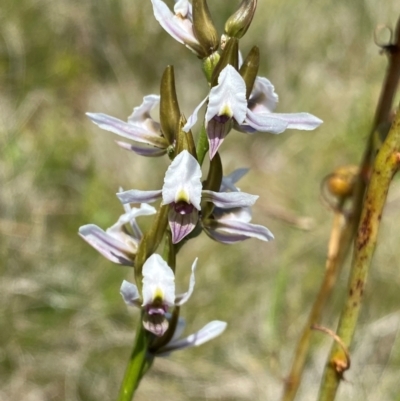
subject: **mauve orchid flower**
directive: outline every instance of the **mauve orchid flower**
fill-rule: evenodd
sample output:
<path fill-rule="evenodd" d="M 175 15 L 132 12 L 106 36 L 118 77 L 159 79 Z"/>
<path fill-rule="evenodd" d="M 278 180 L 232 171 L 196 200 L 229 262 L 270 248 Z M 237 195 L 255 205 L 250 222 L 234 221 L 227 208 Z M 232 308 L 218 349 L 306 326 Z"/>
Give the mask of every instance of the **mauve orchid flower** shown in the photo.
<path fill-rule="evenodd" d="M 150 157 L 161 156 L 167 152 L 168 144 L 167 140 L 161 135 L 160 124 L 154 120 L 150 115 L 151 110 L 159 104 L 160 96 L 156 95 L 149 95 L 144 97 L 141 105 L 133 109 L 133 113 L 128 117 L 128 121 L 126 122 L 102 113 L 85 113 L 91 120 L 102 129 L 112 132 L 124 138 L 130 139 L 136 143 L 133 144 L 121 141 L 116 141 L 117 144 L 123 148 L 133 151 L 137 154 Z"/>
<path fill-rule="evenodd" d="M 129 203 L 152 202 L 162 197 L 162 204 L 170 206 L 168 218 L 172 234 L 172 243 L 178 243 L 194 229 L 199 219 L 200 204 L 202 200 L 214 203 L 214 205 L 220 208 L 229 208 L 250 206 L 254 204 L 258 196 L 240 192 L 215 192 L 207 190 L 202 190 L 201 175 L 201 169 L 199 163 L 186 149 L 176 156 L 170 165 L 166 173 L 164 181 L 164 185 L 161 190 L 151 191 L 132 190 L 116 194 L 123 204 Z"/>
<path fill-rule="evenodd" d="M 152 206 L 145 204 L 141 204 L 139 208 L 130 208 L 129 204 L 124 206 L 126 213 L 122 214 L 116 223 L 105 231 L 93 224 L 84 225 L 79 228 L 79 235 L 100 253 L 109 260 L 115 263 L 128 266 L 133 266 L 139 242 L 142 238 L 142 234 L 140 229 L 136 222 L 136 217 L 155 214 L 156 210 Z M 132 233 L 130 235 L 125 228 L 125 224 L 130 224 Z"/>
<path fill-rule="evenodd" d="M 215 206 L 211 217 L 202 220 L 203 228 L 207 235 L 217 241 L 226 244 L 231 244 L 251 238 L 256 238 L 265 241 L 269 241 L 274 239 L 273 235 L 266 227 L 250 223 L 252 215 L 250 207 L 239 207 L 227 209 L 222 209 Z M 221 185 L 220 191 L 227 191 L 240 192 L 240 189 L 235 186 L 235 183 L 249 171 L 245 168 L 241 168 L 236 170 L 227 176 L 223 177 Z"/>
<path fill-rule="evenodd" d="M 176 40 L 184 45 L 197 55 L 202 56 L 204 52 L 199 42 L 195 36 L 193 31 L 192 4 L 187 0 L 175 0 L 174 13 L 172 13 L 166 4 L 160 0 L 152 0 L 153 10 L 156 19 L 165 30 L 168 33 Z"/>
<path fill-rule="evenodd" d="M 144 307 L 145 313 L 143 322 L 144 328 L 158 336 L 162 336 L 168 328 L 168 321 L 166 317 L 166 313 L 170 307 L 183 305 L 190 297 L 193 291 L 195 283 L 195 278 L 194 273 L 197 263 L 197 257 L 192 266 L 192 272 L 190 277 L 189 288 L 186 293 L 179 295 L 175 295 L 175 274 L 159 254 L 152 254 L 146 261 L 143 266 L 142 275 L 143 273 L 142 301 L 137 286 L 124 280 L 121 286 L 120 292 L 126 304 L 133 306 Z"/>
<path fill-rule="evenodd" d="M 313 130 L 321 124 L 322 120 L 308 113 L 272 113 L 278 101 L 273 85 L 265 78 L 257 77 L 249 100 L 246 99 L 246 83 L 233 66 L 228 64 L 221 72 L 218 79 L 218 84 L 211 89 L 207 98 L 203 100 L 188 119 L 183 129 L 187 133 L 197 121 L 197 114 L 202 105 L 208 100 L 208 104 L 205 119 L 210 151 L 210 158 L 212 159 L 233 126 L 239 131 L 248 133 L 259 132 L 268 132 L 274 134 L 278 134 L 288 129 Z"/>

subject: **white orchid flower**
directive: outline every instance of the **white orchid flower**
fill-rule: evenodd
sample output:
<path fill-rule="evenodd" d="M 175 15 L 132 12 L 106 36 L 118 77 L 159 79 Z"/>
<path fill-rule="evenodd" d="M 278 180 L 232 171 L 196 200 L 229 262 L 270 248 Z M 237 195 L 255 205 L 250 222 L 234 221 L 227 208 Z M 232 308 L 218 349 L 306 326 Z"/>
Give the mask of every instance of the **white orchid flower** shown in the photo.
<path fill-rule="evenodd" d="M 112 132 L 124 138 L 134 141 L 133 144 L 122 141 L 116 141 L 117 144 L 123 148 L 133 151 L 137 154 L 150 157 L 161 156 L 167 152 L 168 144 L 167 140 L 161 135 L 160 124 L 154 120 L 150 115 L 151 110 L 155 108 L 159 103 L 160 99 L 160 95 L 149 95 L 144 97 L 141 105 L 133 109 L 133 113 L 129 116 L 127 122 L 115 118 L 102 113 L 85 113 L 91 120 L 102 129 Z"/>
<path fill-rule="evenodd" d="M 197 114 L 202 105 L 208 100 L 207 110 L 205 116 L 205 124 L 209 141 L 210 157 L 212 159 L 233 126 L 239 131 L 248 133 L 259 132 L 268 132 L 274 134 L 278 134 L 288 129 L 313 130 L 321 124 L 322 120 L 308 113 L 292 113 L 286 114 L 273 112 L 278 101 L 273 85 L 265 78 L 257 77 L 249 100 L 246 99 L 246 83 L 233 66 L 228 64 L 221 72 L 218 79 L 218 84 L 211 89 L 207 98 L 203 100 L 188 119 L 186 124 L 183 128 L 187 133 L 197 121 Z"/>
<path fill-rule="evenodd" d="M 192 6 L 188 0 L 175 0 L 174 13 L 170 11 L 167 5 L 162 0 L 152 0 L 153 10 L 156 19 L 165 30 L 168 33 L 176 40 L 184 45 L 197 55 L 202 55 L 204 52 L 199 42 L 195 36 L 193 29 Z"/>
<path fill-rule="evenodd" d="M 125 212 L 114 225 L 106 229 L 106 232 L 96 225 L 92 224 L 84 225 L 79 228 L 79 235 L 100 253 L 109 260 L 115 263 L 128 266 L 133 266 L 138 246 L 142 236 L 140 229 L 136 222 L 136 217 L 156 214 L 156 209 L 145 203 L 140 205 L 140 208 L 132 208 L 128 205 L 125 206 Z M 130 224 L 132 233 L 130 235 L 125 228 L 125 224 Z"/>
<path fill-rule="evenodd" d="M 195 277 L 194 273 L 197 265 L 197 257 L 192 265 L 192 272 L 190 278 L 188 291 L 180 295 L 175 295 L 175 274 L 159 254 L 152 254 L 146 261 L 143 266 L 142 275 L 143 273 L 142 300 L 136 285 L 124 280 L 121 286 L 120 292 L 126 304 L 132 306 L 144 307 L 145 313 L 143 322 L 144 328 L 158 336 L 162 336 L 168 328 L 168 321 L 166 317 L 166 313 L 170 307 L 183 305 L 190 297 L 193 291 L 195 283 Z"/>
<path fill-rule="evenodd" d="M 252 216 L 250 207 L 239 207 L 227 209 L 223 209 L 215 207 L 213 211 L 212 216 L 202 221 L 203 228 L 207 235 L 219 242 L 226 244 L 231 244 L 251 238 L 256 238 L 265 241 L 269 241 L 274 239 L 273 234 L 266 227 L 250 223 Z M 249 171 L 245 168 L 241 168 L 236 170 L 227 176 L 223 177 L 220 190 L 227 191 L 240 192 L 239 188 L 235 187 L 235 183 Z"/>
<path fill-rule="evenodd" d="M 170 206 L 168 218 L 172 234 L 172 243 L 178 243 L 194 229 L 199 219 L 200 204 L 202 200 L 214 203 L 214 205 L 220 208 L 229 208 L 250 206 L 254 204 L 258 196 L 240 192 L 215 192 L 207 190 L 202 190 L 201 175 L 201 169 L 199 163 L 188 151 L 184 150 L 175 157 L 168 169 L 165 176 L 163 189 L 154 191 L 144 191 L 134 190 L 118 193 L 117 195 L 123 204 L 129 203 L 152 202 L 162 197 L 162 204 Z"/>

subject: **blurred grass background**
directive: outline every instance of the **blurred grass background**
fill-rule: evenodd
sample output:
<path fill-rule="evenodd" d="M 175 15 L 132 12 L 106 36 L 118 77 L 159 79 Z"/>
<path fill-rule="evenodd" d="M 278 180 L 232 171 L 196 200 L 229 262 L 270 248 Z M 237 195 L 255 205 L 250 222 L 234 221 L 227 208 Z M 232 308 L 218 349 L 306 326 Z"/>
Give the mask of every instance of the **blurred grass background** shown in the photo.
<path fill-rule="evenodd" d="M 125 119 L 146 94 L 158 92 L 159 80 L 166 65 L 174 63 L 180 108 L 188 116 L 207 91 L 198 60 L 188 50 L 165 34 L 153 17 L 150 1 L 129 0 L 55 0 L 3 0 L 0 9 L 0 348 L 0 401 L 115 400 L 133 339 L 137 313 L 126 308 L 118 293 L 122 279 L 134 279 L 131 270 L 107 262 L 76 235 L 79 226 L 90 222 L 106 228 L 116 220 L 122 210 L 115 195 L 118 187 L 152 189 L 160 188 L 167 160 L 150 160 L 136 156 L 114 146 L 114 136 L 97 128 L 83 115 L 85 111 L 102 112 Z M 395 1 L 379 2 L 367 0 L 344 1 L 260 0 L 254 22 L 240 46 L 244 54 L 256 43 L 261 49 L 262 59 L 260 74 L 271 79 L 280 97 L 279 112 L 309 111 L 325 121 L 316 132 L 287 132 L 278 136 L 260 134 L 250 137 L 232 132 L 222 147 L 221 154 L 226 173 L 244 165 L 252 170 L 239 184 L 240 189 L 261 195 L 254 209 L 254 222 L 268 226 L 276 236 L 275 242 L 261 243 L 253 239 L 229 248 L 215 243 L 203 235 L 189 243 L 179 255 L 178 288 L 185 289 L 192 259 L 199 256 L 196 290 L 183 311 L 190 333 L 214 318 L 230 323 L 223 336 L 204 346 L 159 359 L 140 385 L 136 400 L 278 400 L 297 340 L 322 276 L 332 216 L 319 199 L 319 184 L 323 177 L 341 164 L 358 163 L 362 155 L 387 62 L 373 41 L 373 31 L 380 22 L 394 27 L 399 11 Z M 352 367 L 346 376 L 351 383 L 342 383 L 338 399 L 365 400 L 400 400 L 400 345 L 397 332 L 400 324 L 399 265 L 398 258 L 400 187 L 396 179 L 391 189 L 353 351 Z M 298 400 L 314 400 L 331 340 L 317 332 Z M 346 286 L 345 271 L 321 324 L 334 329 Z M 240 1 L 210 1 L 210 7 L 219 30 Z M 288 224 L 276 216 L 281 212 L 308 222 L 307 230 Z"/>

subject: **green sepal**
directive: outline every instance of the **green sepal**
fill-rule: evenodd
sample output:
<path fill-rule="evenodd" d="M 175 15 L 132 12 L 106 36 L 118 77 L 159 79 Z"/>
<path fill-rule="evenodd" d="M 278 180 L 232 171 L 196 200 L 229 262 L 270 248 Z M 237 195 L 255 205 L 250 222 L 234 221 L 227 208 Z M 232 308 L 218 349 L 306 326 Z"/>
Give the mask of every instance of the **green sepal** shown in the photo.
<path fill-rule="evenodd" d="M 246 85 L 246 99 L 248 100 L 252 91 L 258 72 L 260 60 L 260 54 L 258 46 L 254 46 L 250 51 L 243 63 L 239 71 L 240 74 L 244 80 Z"/>
<path fill-rule="evenodd" d="M 203 183 L 203 190 L 210 190 L 214 192 L 219 192 L 221 186 L 223 175 L 223 169 L 221 160 L 218 151 L 210 162 L 209 172 L 206 179 Z M 201 208 L 202 214 L 203 219 L 208 217 L 212 212 L 214 207 L 213 203 L 209 202 L 202 202 Z"/>
<path fill-rule="evenodd" d="M 174 70 L 173 66 L 167 66 L 162 76 L 160 88 L 160 123 L 162 132 L 168 143 L 171 146 L 174 142 L 180 117 L 180 112 L 175 87 Z"/>
<path fill-rule="evenodd" d="M 168 223 L 168 219 L 169 205 L 161 205 L 153 221 L 153 223 L 149 231 L 144 234 L 140 242 L 136 256 L 135 261 L 134 267 L 135 271 L 135 281 L 140 293 L 142 292 L 142 277 L 143 279 L 142 270 L 143 266 L 147 259 L 155 252 L 159 245 L 166 231 Z"/>
<path fill-rule="evenodd" d="M 197 159 L 196 149 L 193 137 L 191 131 L 187 132 L 183 131 L 183 128 L 186 123 L 186 119 L 183 115 L 180 118 L 176 141 L 176 147 L 175 156 L 177 155 L 184 150 L 187 150 L 193 157 Z"/>
<path fill-rule="evenodd" d="M 193 12 L 193 32 L 203 49 L 204 53 L 202 58 L 209 56 L 217 50 L 219 45 L 219 39 L 218 34 L 211 17 L 206 0 L 193 0 L 192 8 Z"/>
<path fill-rule="evenodd" d="M 176 253 L 175 246 L 172 242 L 172 235 L 170 230 L 167 230 L 166 233 L 164 243 L 163 254 L 163 258 L 167 263 L 170 268 L 175 272 L 176 264 Z"/>
<path fill-rule="evenodd" d="M 227 42 L 220 59 L 213 72 L 211 82 L 212 88 L 218 84 L 218 78 L 221 71 L 229 64 L 233 66 L 237 71 L 239 58 L 238 52 L 239 48 L 238 43 L 238 39 L 232 38 Z"/>

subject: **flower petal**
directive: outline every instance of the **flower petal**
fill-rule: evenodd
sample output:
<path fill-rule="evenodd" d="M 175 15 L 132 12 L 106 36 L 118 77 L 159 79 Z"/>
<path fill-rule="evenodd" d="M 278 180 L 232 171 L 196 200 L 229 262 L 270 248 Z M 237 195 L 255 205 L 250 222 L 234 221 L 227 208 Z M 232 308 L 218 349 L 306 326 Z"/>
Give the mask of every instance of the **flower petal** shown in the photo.
<path fill-rule="evenodd" d="M 200 210 L 201 192 L 202 187 L 201 180 L 201 176 L 202 174 L 200 166 L 196 159 L 186 150 L 184 150 L 176 156 L 168 168 L 166 173 L 162 190 L 162 194 L 163 204 L 169 204 L 173 202 L 185 201 L 186 203 L 191 204 L 198 210 Z"/>
<path fill-rule="evenodd" d="M 79 227 L 79 235 L 100 253 L 109 260 L 115 263 L 133 267 L 134 257 L 135 259 L 134 249 L 123 242 L 115 238 L 101 229 L 101 228 L 93 224 L 90 224 Z"/>
<path fill-rule="evenodd" d="M 266 132 L 274 134 L 278 134 L 283 132 L 287 129 L 289 124 L 284 120 L 279 117 L 279 114 L 275 114 L 267 112 L 255 113 L 248 109 L 247 112 L 245 122 L 239 127 L 243 130 L 251 133 L 255 131 L 262 132 Z"/>
<path fill-rule="evenodd" d="M 143 317 L 143 325 L 146 330 L 149 331 L 155 335 L 159 337 L 161 337 L 167 331 L 169 324 L 169 323 L 164 314 L 153 314 L 145 313 Z"/>
<path fill-rule="evenodd" d="M 323 123 L 323 121 L 315 116 L 311 114 L 303 112 L 304 113 L 272 113 L 268 115 L 278 118 L 284 121 L 288 124 L 287 129 L 309 130 L 313 130 Z"/>
<path fill-rule="evenodd" d="M 185 237 L 193 231 L 197 224 L 199 218 L 197 209 L 193 209 L 191 213 L 185 214 L 178 214 L 171 206 L 168 216 L 169 223 L 172 235 L 172 243 L 174 244 L 178 243 Z"/>
<path fill-rule="evenodd" d="M 248 194 L 243 192 L 215 192 L 207 190 L 202 191 L 203 200 L 205 200 L 214 203 L 215 206 L 223 208 L 233 208 L 240 207 L 251 206 L 255 203 L 259 196 L 255 195 Z"/>
<path fill-rule="evenodd" d="M 155 95 L 154 94 L 150 95 L 144 96 L 143 101 L 141 105 L 134 108 L 132 114 L 128 118 L 128 123 L 131 123 L 133 125 L 140 125 L 147 126 L 149 130 L 155 132 L 159 132 L 160 128 L 159 123 L 156 123 L 151 117 L 150 112 L 159 104 L 160 100 L 160 95 Z"/>
<path fill-rule="evenodd" d="M 98 126 L 103 129 L 114 133 L 125 138 L 157 147 L 163 149 L 167 148 L 168 144 L 164 138 L 157 134 L 139 125 L 134 125 L 102 113 L 86 113 L 87 116 Z"/>
<path fill-rule="evenodd" d="M 256 238 L 265 241 L 269 241 L 274 239 L 273 235 L 266 227 L 237 220 L 227 220 L 218 220 L 212 221 L 209 225 L 205 221 L 205 230 L 208 235 L 219 242 L 230 244 L 245 240 L 251 238 Z"/>
<path fill-rule="evenodd" d="M 151 157 L 157 157 L 162 156 L 167 153 L 167 149 L 162 149 L 155 147 L 151 147 L 146 145 L 136 144 L 131 144 L 126 142 L 120 141 L 115 141 L 121 148 L 132 151 L 142 156 Z"/>
<path fill-rule="evenodd" d="M 161 296 L 163 305 L 173 306 L 175 301 L 175 277 L 172 270 L 159 254 L 152 254 L 144 263 L 142 272 L 143 274 L 143 306 L 152 304 L 156 297 Z"/>
<path fill-rule="evenodd" d="M 207 134 L 209 145 L 209 153 L 210 159 L 213 159 L 219 148 L 227 135 L 230 131 L 232 127 L 232 121 L 230 120 L 224 122 L 220 122 L 217 118 L 213 118 L 208 122 L 207 127 Z"/>
<path fill-rule="evenodd" d="M 160 198 L 162 193 L 162 190 L 146 191 L 136 190 L 131 190 L 125 191 L 116 194 L 122 204 L 131 203 L 150 203 L 154 202 Z"/>
<path fill-rule="evenodd" d="M 157 356 L 167 356 L 170 352 L 190 347 L 198 346 L 203 344 L 207 342 L 220 335 L 225 330 L 227 326 L 227 322 L 217 321 L 212 321 L 207 324 L 201 329 L 197 332 L 183 339 L 169 343 L 164 347 L 157 352 Z"/>
<path fill-rule="evenodd" d="M 140 297 L 139 292 L 137 286 L 125 280 L 124 280 L 120 288 L 120 293 L 125 303 L 129 306 L 136 306 L 140 307 L 140 303 L 139 301 Z"/>
<path fill-rule="evenodd" d="M 200 109 L 208 99 L 208 94 L 207 97 L 201 101 L 201 102 L 195 109 L 191 116 L 190 115 L 186 123 L 182 129 L 185 132 L 189 132 L 189 131 L 196 123 L 198 118 L 197 116 Z"/>
<path fill-rule="evenodd" d="M 192 272 L 190 278 L 189 284 L 189 288 L 187 292 L 183 294 L 178 295 L 175 300 L 175 305 L 180 306 L 187 302 L 193 292 L 195 284 L 195 270 L 197 266 L 197 264 L 198 258 L 196 258 L 192 265 Z"/>
<path fill-rule="evenodd" d="M 248 107 L 254 112 L 271 112 L 275 109 L 278 102 L 278 96 L 275 92 L 273 84 L 266 78 L 257 76 L 249 99 L 249 103 Z"/>
<path fill-rule="evenodd" d="M 209 95 L 209 101 L 206 114 L 206 124 L 215 116 L 227 116 L 236 120 L 239 125 L 245 120 L 247 106 L 246 91 L 246 86 L 243 79 L 234 67 L 228 64 L 221 72 L 218 79 L 218 85 L 212 88 Z"/>
<path fill-rule="evenodd" d="M 190 19 L 191 15 L 190 14 L 184 15 L 179 14 L 175 15 L 171 12 L 166 4 L 160 0 L 151 0 L 153 5 L 153 11 L 156 19 L 164 29 L 168 33 L 176 40 L 181 43 L 197 54 L 202 51 L 201 46 L 194 34 L 192 23 Z M 183 7 L 179 4 L 176 10 L 178 13 L 183 12 Z M 189 7 L 187 11 L 191 11 Z"/>

